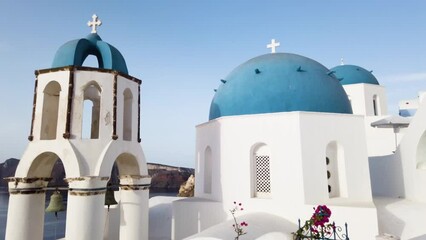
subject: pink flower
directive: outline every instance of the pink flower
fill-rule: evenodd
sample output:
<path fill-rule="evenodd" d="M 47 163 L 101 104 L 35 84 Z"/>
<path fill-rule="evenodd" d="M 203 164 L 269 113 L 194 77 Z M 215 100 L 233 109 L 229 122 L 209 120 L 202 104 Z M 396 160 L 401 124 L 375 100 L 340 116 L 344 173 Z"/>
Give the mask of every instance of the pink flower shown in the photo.
<path fill-rule="evenodd" d="M 242 203 L 238 203 L 238 206 L 236 201 L 234 201 L 234 206 L 233 208 L 229 210 L 232 215 L 234 222 L 234 224 L 232 225 L 234 229 L 234 232 L 238 235 L 234 238 L 239 240 L 239 236 L 246 234 L 246 233 L 243 228 L 248 226 L 247 222 L 244 221 L 240 223 L 237 220 L 236 215 L 235 217 L 236 212 L 241 211 L 243 210 L 242 205 Z"/>

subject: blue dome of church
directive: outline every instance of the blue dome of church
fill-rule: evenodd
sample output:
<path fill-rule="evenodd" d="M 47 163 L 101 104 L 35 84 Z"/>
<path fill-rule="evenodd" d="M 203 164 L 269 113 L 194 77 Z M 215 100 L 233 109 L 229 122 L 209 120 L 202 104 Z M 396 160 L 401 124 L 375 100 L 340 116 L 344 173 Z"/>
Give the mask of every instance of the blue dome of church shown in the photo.
<path fill-rule="evenodd" d="M 86 58 L 90 55 L 94 55 L 97 59 L 99 64 L 99 68 L 104 69 L 114 70 L 118 71 L 122 73 L 128 74 L 127 67 L 123 56 L 116 48 L 102 40 L 99 35 L 95 33 L 91 33 L 85 38 L 73 40 L 66 43 L 59 48 L 56 53 L 52 66 L 54 68 L 58 67 L 71 66 L 81 66 Z"/>
<path fill-rule="evenodd" d="M 375 76 L 369 71 L 361 67 L 353 65 L 340 65 L 331 69 L 335 76 L 339 79 L 341 84 L 344 85 L 363 83 L 379 85 L 379 83 Z"/>
<path fill-rule="evenodd" d="M 226 78 L 222 80 L 222 84 L 217 90 L 210 107 L 210 120 L 223 116 L 296 111 L 328 112 L 333 113 L 343 113 L 352 114 L 352 109 L 349 100 L 342 86 L 332 73 L 325 67 L 319 63 L 311 59 L 299 55 L 286 53 L 273 53 L 256 57 L 242 64 L 232 71 Z"/>

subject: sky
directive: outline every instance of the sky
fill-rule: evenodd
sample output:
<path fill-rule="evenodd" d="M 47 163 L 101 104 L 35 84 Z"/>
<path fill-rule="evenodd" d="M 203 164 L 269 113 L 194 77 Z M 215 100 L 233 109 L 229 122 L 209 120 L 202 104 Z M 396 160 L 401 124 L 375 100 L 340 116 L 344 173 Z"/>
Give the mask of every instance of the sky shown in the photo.
<path fill-rule="evenodd" d="M 235 67 L 252 58 L 270 52 L 265 46 L 274 38 L 282 44 L 276 51 L 294 53 L 314 59 L 329 68 L 339 65 L 343 56 L 345 64 L 354 64 L 373 71 L 380 84 L 386 87 L 390 113 L 397 114 L 399 100 L 416 98 L 418 91 L 426 90 L 426 1 L 362 0 L 353 1 L 343 0 L 261 0 L 148 0 L 144 1 L 106 0 L 36 0 L 0 0 L 0 137 L 0 162 L 9 158 L 20 158 L 28 142 L 27 138 L 30 130 L 35 75 L 33 70 L 50 68 L 56 51 L 60 46 L 68 41 L 84 37 L 90 33 L 87 23 L 95 12 L 103 23 L 98 32 L 102 39 L 116 47 L 124 55 L 130 75 L 142 80 L 141 111 L 141 131 L 142 145 L 147 161 L 178 166 L 194 167 L 195 139 L 195 126 L 207 121 L 211 99 L 220 83 Z"/>

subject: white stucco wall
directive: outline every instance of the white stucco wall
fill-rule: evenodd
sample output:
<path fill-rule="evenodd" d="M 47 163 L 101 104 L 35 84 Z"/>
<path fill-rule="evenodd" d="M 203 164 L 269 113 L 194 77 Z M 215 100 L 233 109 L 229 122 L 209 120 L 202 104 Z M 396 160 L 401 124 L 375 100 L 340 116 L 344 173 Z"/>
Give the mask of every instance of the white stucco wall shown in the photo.
<path fill-rule="evenodd" d="M 412 119 L 409 127 L 406 129 L 405 134 L 401 141 L 400 146 L 397 152 L 401 159 L 402 171 L 404 187 L 405 197 L 409 199 L 424 202 L 426 202 L 426 166 L 420 163 L 424 162 L 426 157 L 423 150 L 426 149 L 424 134 L 426 131 L 426 101 L 423 99 L 420 103 L 419 107 L 415 115 Z"/>
<path fill-rule="evenodd" d="M 366 140 L 368 151 L 368 156 L 382 156 L 394 154 L 397 146 L 401 141 L 406 130 L 406 128 L 396 128 L 396 130 L 391 127 L 382 128 L 378 127 L 372 127 L 371 123 L 375 122 L 390 116 L 391 115 L 386 115 L 382 116 L 365 116 L 365 124 Z"/>
<path fill-rule="evenodd" d="M 426 202 L 418 202 L 397 198 L 375 198 L 374 201 L 377 207 L 380 233 L 384 234 L 384 233 L 396 236 L 403 240 L 421 240 L 426 239 L 426 223 L 423 218 L 426 214 Z"/>
<path fill-rule="evenodd" d="M 347 169 L 358 170 L 355 174 L 348 170 L 345 174 L 348 180 L 349 198 L 358 201 L 371 202 L 367 149 L 365 144 L 364 121 L 362 116 L 298 112 L 289 113 L 267 114 L 221 118 L 199 126 L 197 130 L 197 168 L 196 172 L 201 176 L 197 178 L 197 196 L 222 201 L 231 193 L 236 197 L 252 197 L 251 156 L 251 150 L 256 144 L 263 143 L 271 150 L 271 162 L 272 194 L 274 198 L 284 197 L 290 193 L 296 202 L 303 202 L 328 201 L 326 177 L 325 151 L 328 144 L 335 141 L 342 145 L 345 153 L 345 164 Z M 212 149 L 213 161 L 213 189 L 212 194 L 204 194 L 202 188 L 203 159 L 204 151 L 208 146 Z M 304 183 L 305 191 L 300 191 L 298 184 L 288 184 L 295 182 Z M 234 193 L 235 186 L 238 186 L 238 193 Z M 280 182 L 279 186 L 274 188 L 274 184 Z M 362 190 L 355 190 L 362 186 Z M 324 186 L 322 190 L 318 185 Z M 239 178 L 234 179 L 237 174 Z M 357 179 L 354 183 L 352 179 Z"/>
<path fill-rule="evenodd" d="M 223 203 L 223 213 L 228 212 L 234 201 L 242 202 L 248 211 L 253 212 L 258 211 L 275 214 L 294 222 L 305 216 L 310 216 L 313 204 L 326 204 L 333 208 L 337 219 L 341 221 L 347 221 L 355 233 L 354 239 L 365 239 L 378 234 L 377 221 L 374 204 L 372 202 L 364 121 L 362 116 L 335 114 L 299 112 L 283 113 L 265 114 L 224 117 L 197 126 L 196 163 L 196 196 L 209 199 Z M 340 144 L 344 150 L 344 167 L 339 176 L 346 177 L 341 189 L 347 192 L 347 197 L 335 198 L 329 198 L 327 188 L 326 150 L 329 143 L 335 141 Z M 260 144 L 265 144 L 270 154 L 271 187 L 272 191 L 270 198 L 259 198 L 253 197 L 253 163 L 252 150 Z M 204 181 L 204 151 L 209 146 L 212 153 L 212 190 L 211 195 L 203 192 Z M 360 223 L 359 218 L 366 219 Z M 364 229 L 359 232 L 355 229 Z M 366 230 L 365 225 L 370 226 Z"/>
<path fill-rule="evenodd" d="M 187 198 L 175 201 L 172 202 L 173 213 L 172 224 L 172 228 L 171 239 L 175 240 L 179 240 L 192 235 L 196 233 L 200 232 L 210 227 L 225 221 L 228 217 L 229 212 L 223 208 L 223 204 L 220 202 L 194 197 L 196 198 Z"/>
<path fill-rule="evenodd" d="M 369 162 L 370 166 L 371 178 L 371 183 L 373 196 L 378 197 L 402 198 L 405 196 L 404 179 L 402 168 L 402 164 L 399 152 L 396 154 L 382 156 L 370 157 Z"/>
<path fill-rule="evenodd" d="M 306 195 L 306 202 L 311 203 L 325 202 L 331 204 L 336 201 L 340 204 L 368 203 L 372 202 L 369 173 L 367 149 L 366 149 L 363 117 L 352 115 L 316 113 L 301 113 L 301 123 L 300 130 L 302 138 L 301 140 L 303 159 L 304 179 L 304 183 Z M 347 178 L 342 184 L 346 182 L 346 186 L 343 185 L 339 187 L 347 192 L 347 197 L 335 198 L 328 198 L 328 193 L 324 191 L 326 184 L 325 156 L 324 152 L 328 143 L 335 141 L 341 145 L 344 153 L 344 171 L 339 172 L 339 177 Z"/>
<path fill-rule="evenodd" d="M 275 215 L 265 213 L 261 213 L 246 214 L 240 214 L 236 217 L 239 222 L 244 221 L 250 224 L 244 228 L 245 234 L 239 237 L 242 240 L 280 240 L 293 239 L 291 232 L 293 232 L 297 229 L 297 225 Z M 235 223 L 231 218 L 230 220 L 224 222 L 216 225 L 205 230 L 200 233 L 191 236 L 185 239 L 218 239 L 225 240 L 234 239 L 236 235 L 231 226 Z"/>

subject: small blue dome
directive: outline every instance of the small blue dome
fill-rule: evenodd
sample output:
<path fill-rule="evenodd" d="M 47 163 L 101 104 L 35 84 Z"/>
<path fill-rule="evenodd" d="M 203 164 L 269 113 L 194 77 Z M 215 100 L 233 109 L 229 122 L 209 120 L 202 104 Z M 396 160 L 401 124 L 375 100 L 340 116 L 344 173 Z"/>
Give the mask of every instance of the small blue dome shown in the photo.
<path fill-rule="evenodd" d="M 379 85 L 379 83 L 375 76 L 369 71 L 361 67 L 353 65 L 340 65 L 331 69 L 331 71 L 333 71 L 335 76 L 339 79 L 341 84 L 344 85 L 363 83 Z"/>
<path fill-rule="evenodd" d="M 70 41 L 61 46 L 57 51 L 52 65 L 53 68 L 59 67 L 70 66 L 82 66 L 83 62 L 89 55 L 93 55 L 97 57 L 99 65 L 99 68 L 106 69 L 115 70 L 123 73 L 128 74 L 127 67 L 124 58 L 118 50 L 114 47 L 103 41 L 97 33 L 93 33 L 84 38 Z"/>
<path fill-rule="evenodd" d="M 311 59 L 299 55 L 286 53 L 274 53 L 258 56 L 248 61 L 239 66 L 230 73 L 226 79 L 222 80 L 223 84 L 218 88 L 210 106 L 209 120 L 224 116 L 280 112 L 299 111 L 305 111 L 339 113 L 345 113 L 352 114 L 352 109 L 346 93 L 340 83 L 328 69 L 319 63 Z"/>

